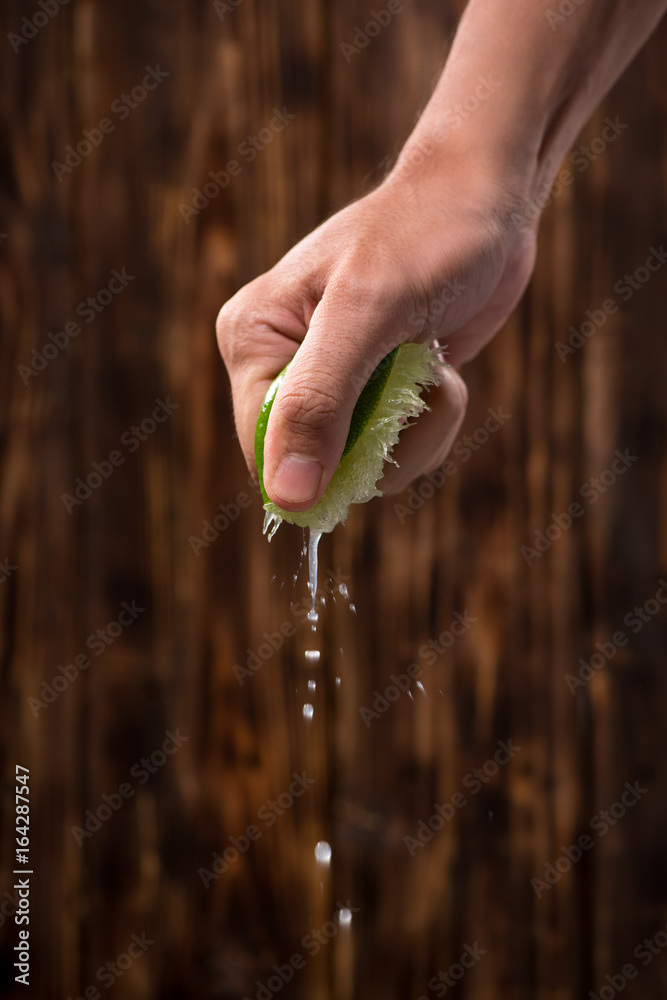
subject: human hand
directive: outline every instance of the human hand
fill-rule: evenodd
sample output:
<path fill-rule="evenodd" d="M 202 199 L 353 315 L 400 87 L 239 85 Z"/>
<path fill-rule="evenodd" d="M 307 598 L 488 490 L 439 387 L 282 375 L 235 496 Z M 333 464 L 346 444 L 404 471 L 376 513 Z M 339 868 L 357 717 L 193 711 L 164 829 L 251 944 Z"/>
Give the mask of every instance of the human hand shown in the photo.
<path fill-rule="evenodd" d="M 514 200 L 464 163 L 456 164 L 453 157 L 448 177 L 392 174 L 377 190 L 337 213 L 293 248 L 271 270 L 250 282 L 222 307 L 217 322 L 218 344 L 230 376 L 238 437 L 249 468 L 255 477 L 254 426 L 266 391 L 277 374 L 294 358 L 275 399 L 265 438 L 264 481 L 268 495 L 279 507 L 299 511 L 311 507 L 323 494 L 343 452 L 353 408 L 367 378 L 381 359 L 401 341 L 429 342 L 436 338 L 447 350 L 441 385 L 425 395 L 430 410 L 403 431 L 393 454 L 398 466 L 388 465 L 378 488 L 389 493 L 399 492 L 415 477 L 440 465 L 453 444 L 465 412 L 467 391 L 455 368 L 475 355 L 503 324 L 526 286 L 534 262 L 534 230 L 520 232 L 508 221 Z"/>

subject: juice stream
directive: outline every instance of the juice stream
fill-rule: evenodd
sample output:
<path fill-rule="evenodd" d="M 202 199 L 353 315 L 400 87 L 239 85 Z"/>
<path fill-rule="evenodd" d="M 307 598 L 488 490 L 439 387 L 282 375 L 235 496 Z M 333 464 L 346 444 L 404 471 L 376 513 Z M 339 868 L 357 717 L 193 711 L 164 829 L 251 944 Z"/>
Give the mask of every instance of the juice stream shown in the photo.
<path fill-rule="evenodd" d="M 318 563 L 318 547 L 322 532 L 315 531 L 311 528 L 309 532 L 308 560 L 309 566 L 309 581 L 308 585 L 311 596 L 311 610 L 308 614 L 308 619 L 313 625 L 313 630 L 315 630 L 318 619 L 318 613 L 315 606 L 317 591 Z"/>

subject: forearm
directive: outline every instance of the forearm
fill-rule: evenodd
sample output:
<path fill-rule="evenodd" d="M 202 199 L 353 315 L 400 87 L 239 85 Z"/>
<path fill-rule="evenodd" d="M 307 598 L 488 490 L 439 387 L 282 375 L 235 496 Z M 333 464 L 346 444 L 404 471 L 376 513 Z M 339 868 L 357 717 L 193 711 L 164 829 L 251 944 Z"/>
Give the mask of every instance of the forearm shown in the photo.
<path fill-rule="evenodd" d="M 584 123 L 654 29 L 667 7 L 667 0 L 584 0 L 566 16 L 560 13 L 561 0 L 469 0 L 443 73 L 419 122 L 406 144 L 393 171 L 394 176 L 438 169 L 442 161 L 458 155 L 464 164 L 503 176 L 526 196 L 533 197 L 550 185 L 559 166 Z"/>

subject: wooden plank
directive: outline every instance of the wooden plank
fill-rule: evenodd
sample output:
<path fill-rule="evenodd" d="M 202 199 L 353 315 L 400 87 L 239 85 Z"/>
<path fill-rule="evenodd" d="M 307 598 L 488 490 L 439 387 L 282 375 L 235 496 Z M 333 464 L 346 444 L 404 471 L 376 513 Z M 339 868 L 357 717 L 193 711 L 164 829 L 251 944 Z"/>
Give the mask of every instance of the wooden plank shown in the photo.
<path fill-rule="evenodd" d="M 428 981 L 457 962 L 466 943 L 487 952 L 457 986 L 459 997 L 555 1000 L 600 990 L 625 962 L 634 961 L 640 974 L 624 988 L 628 1000 L 665 994 L 664 961 L 641 965 L 633 950 L 666 925 L 661 832 L 664 825 L 664 611 L 651 602 L 667 572 L 663 270 L 628 295 L 615 288 L 665 239 L 664 24 L 577 140 L 595 141 L 609 116 L 629 125 L 544 213 L 537 271 L 522 305 L 493 344 L 465 369 L 472 399 L 462 434 L 472 434 L 499 404 L 512 418 L 411 516 L 400 519 L 390 498 L 351 511 L 348 524 L 321 542 L 322 619 L 315 636 L 302 621 L 306 585 L 301 532 L 284 526 L 269 547 L 260 533 L 261 506 L 234 439 L 228 384 L 212 332 L 218 306 L 332 212 L 375 184 L 399 150 L 438 75 L 463 3 L 413 2 L 349 61 L 342 49 L 368 14 L 358 4 L 244 1 L 219 16 L 211 3 L 106 7 L 91 0 L 65 6 L 31 41 L 2 60 L 2 197 L 0 204 L 1 433 L 0 556 L 17 567 L 0 586 L 4 815 L 11 820 L 14 765 L 31 766 L 34 834 L 34 996 L 78 996 L 138 933 L 156 940 L 114 986 L 128 1000 L 249 996 L 295 953 L 306 961 L 283 991 L 293 997 L 435 996 Z M 577 499 L 585 513 L 528 567 L 520 549 Z M 611 296 L 620 308 L 564 363 L 553 348 Z M 59 182 L 51 165 L 107 114 L 116 127 Z M 16 369 L 78 315 L 83 331 L 25 383 Z M 595 846 L 538 897 L 530 883 L 587 832 Z M 459 791 L 467 800 L 424 847 L 409 852 L 404 841 Z M 573 694 L 565 681 L 621 628 L 629 640 Z M 116 449 L 124 460 L 69 513 L 62 499 Z M 580 490 L 627 449 L 638 459 L 592 504 Z M 618 801 L 626 782 L 648 789 L 603 837 L 590 821 Z M 135 277 L 87 324 L 76 309 L 124 269 Z M 111 106 L 157 65 L 170 74 L 123 118 Z M 144 610 L 97 656 L 87 641 L 133 601 Z M 361 716 L 415 662 L 421 680 L 374 718 Z M 252 158 L 242 150 L 270 121 L 276 107 L 297 116 Z M 0 934 L 3 995 L 11 996 L 11 958 L 16 928 L 5 911 Z M 37 705 L 64 667 L 86 651 L 91 663 L 48 704 Z M 473 769 L 492 766 L 499 739 L 522 748 L 474 791 Z M 429 642 L 445 642 L 456 612 L 477 619 L 430 663 Z M 11 890 L 12 827 L 4 822 L 0 894 Z M 235 157 L 243 166 L 220 191 L 196 196 Z M 5 37 L 25 16 L 25 5 L 9 0 L 1 14 Z M 328 926 L 334 937 L 311 956 L 306 935 Z M 348 899 L 355 910 L 349 929 L 327 923 Z M 297 798 L 288 788 L 303 771 L 316 782 Z M 640 627 L 625 620 L 635 606 L 656 609 Z M 158 399 L 177 406 L 164 421 L 151 423 Z M 161 750 L 168 731 L 187 737 L 173 754 Z M 314 859 L 319 840 L 333 846 L 330 867 Z M 73 834 L 102 806 L 100 829 Z M 124 781 L 135 793 L 107 816 Z M 261 835 L 240 850 L 252 824 Z M 226 850 L 227 870 L 211 871 Z"/>

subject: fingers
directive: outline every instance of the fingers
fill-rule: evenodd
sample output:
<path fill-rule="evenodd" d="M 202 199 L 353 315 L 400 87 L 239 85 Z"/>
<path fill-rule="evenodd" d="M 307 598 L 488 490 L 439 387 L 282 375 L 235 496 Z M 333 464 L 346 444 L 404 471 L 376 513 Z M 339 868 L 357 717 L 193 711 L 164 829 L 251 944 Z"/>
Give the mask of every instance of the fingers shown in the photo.
<path fill-rule="evenodd" d="M 320 499 L 337 467 L 347 439 L 353 408 L 364 385 L 374 368 L 398 341 L 400 332 L 395 309 L 393 317 L 378 303 L 377 294 L 354 280 L 339 278 L 331 282 L 312 316 L 307 335 L 298 350 L 276 396 L 268 424 L 264 448 L 264 484 L 270 498 L 280 507 L 296 511 L 307 509 Z"/>
<path fill-rule="evenodd" d="M 340 278 L 333 281 L 312 313 L 307 334 L 305 321 L 297 317 L 298 309 L 277 314 L 273 309 L 256 313 L 257 298 L 269 290 L 258 280 L 245 288 L 222 309 L 217 322 L 218 342 L 231 378 L 237 434 L 249 468 L 256 477 L 254 443 L 256 422 L 265 394 L 276 375 L 291 361 L 273 405 L 264 443 L 264 486 L 270 498 L 283 509 L 306 510 L 322 497 L 338 465 L 347 438 L 352 412 L 360 393 L 377 364 L 398 343 L 405 339 L 406 325 L 402 318 L 403 308 L 394 306 L 391 295 L 379 295 L 358 281 Z M 452 446 L 465 413 L 468 395 L 464 382 L 453 368 L 443 367 L 441 386 L 431 390 L 426 397 L 429 409 L 403 431 L 393 454 L 400 467 L 387 463 L 379 488 L 388 493 L 400 492 L 414 478 L 440 464 Z M 279 321 L 270 326 L 263 317 L 270 314 Z"/>
<path fill-rule="evenodd" d="M 339 463 L 346 442 L 354 405 L 373 370 L 391 349 L 407 339 L 422 340 L 437 335 L 447 342 L 452 362 L 459 364 L 476 354 L 499 328 L 525 287 L 535 256 L 525 239 L 508 254 L 479 222 L 479 211 L 461 211 L 461 221 L 450 208 L 446 253 L 442 248 L 442 227 L 420 216 L 420 204 L 410 206 L 418 215 L 417 223 L 397 214 L 390 192 L 386 199 L 370 195 L 334 216 L 296 246 L 274 268 L 246 286 L 222 308 L 218 323 L 219 346 L 230 375 L 239 441 L 250 470 L 256 475 L 254 444 L 256 420 L 269 385 L 288 362 L 292 361 L 275 397 L 264 440 L 263 484 L 270 499 L 283 510 L 304 511 L 321 499 Z M 388 466 L 379 486 L 384 492 L 399 492 L 415 477 L 438 466 L 452 447 L 465 413 L 467 395 L 464 383 L 453 369 L 445 369 L 442 386 L 427 393 L 430 410 L 403 431 L 394 455 L 400 467 Z M 448 308 L 434 313 L 443 300 Z"/>
<path fill-rule="evenodd" d="M 397 464 L 386 463 L 384 475 L 377 485 L 382 492 L 390 495 L 401 492 L 418 476 L 431 471 L 441 465 L 454 444 L 465 415 L 468 399 L 467 388 L 460 375 L 452 368 L 446 368 L 443 372 L 441 384 L 422 395 L 430 409 L 424 412 L 401 432 L 399 440 L 391 455 Z"/>
<path fill-rule="evenodd" d="M 218 345 L 230 379 L 235 422 L 240 445 L 251 474 L 257 479 L 254 447 L 255 429 L 258 415 L 268 388 L 276 377 L 291 360 L 306 331 L 305 325 L 293 310 L 272 306 L 273 292 L 264 275 L 247 285 L 223 306 L 217 318 L 216 329 Z"/>

